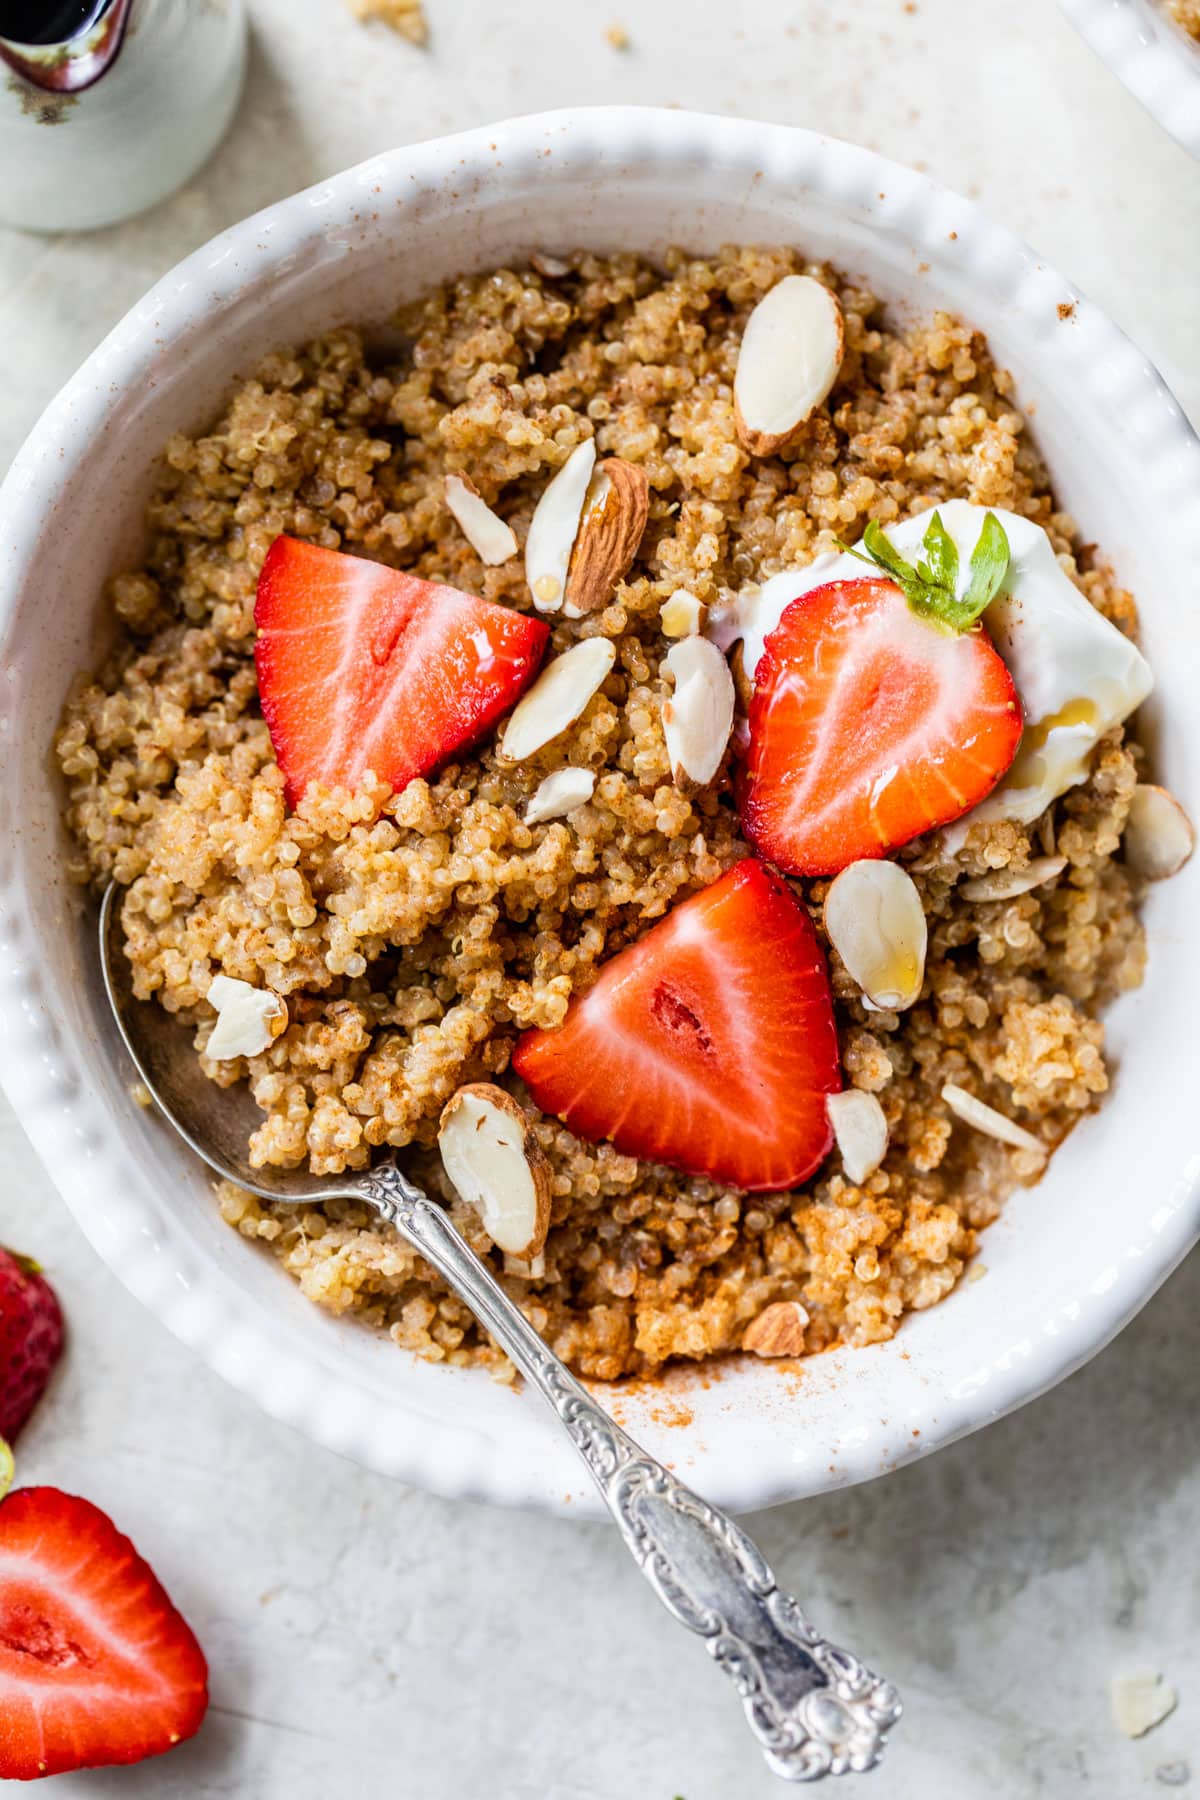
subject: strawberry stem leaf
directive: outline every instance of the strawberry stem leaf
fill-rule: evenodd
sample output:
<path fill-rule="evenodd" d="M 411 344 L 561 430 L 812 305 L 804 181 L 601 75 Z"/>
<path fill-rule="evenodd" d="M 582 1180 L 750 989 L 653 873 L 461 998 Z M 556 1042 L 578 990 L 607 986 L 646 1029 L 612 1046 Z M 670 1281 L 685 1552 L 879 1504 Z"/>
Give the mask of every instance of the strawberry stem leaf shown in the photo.
<path fill-rule="evenodd" d="M 980 535 L 970 560 L 968 585 L 962 602 L 977 618 L 1001 590 L 1008 573 L 1010 551 L 1006 533 L 995 515 L 989 511 L 985 516 Z"/>
<path fill-rule="evenodd" d="M 927 559 L 917 565 L 917 572 L 927 586 L 943 588 L 953 595 L 957 588 L 959 569 L 959 558 L 956 544 L 943 525 L 939 513 L 935 511 L 925 532 L 924 543 Z"/>
<path fill-rule="evenodd" d="M 924 558 L 914 566 L 898 552 L 876 520 L 868 521 L 859 549 L 838 540 L 838 548 L 868 565 L 883 569 L 903 592 L 914 612 L 931 622 L 958 633 L 968 631 L 1003 587 L 1011 555 L 1005 530 L 992 512 L 986 513 L 980 535 L 970 559 L 967 586 L 961 598 L 957 594 L 959 563 L 958 548 L 935 510 L 927 526 L 923 540 Z"/>
<path fill-rule="evenodd" d="M 0 1502 L 4 1499 L 12 1485 L 15 1473 L 15 1465 L 12 1451 L 7 1441 L 0 1437 Z"/>

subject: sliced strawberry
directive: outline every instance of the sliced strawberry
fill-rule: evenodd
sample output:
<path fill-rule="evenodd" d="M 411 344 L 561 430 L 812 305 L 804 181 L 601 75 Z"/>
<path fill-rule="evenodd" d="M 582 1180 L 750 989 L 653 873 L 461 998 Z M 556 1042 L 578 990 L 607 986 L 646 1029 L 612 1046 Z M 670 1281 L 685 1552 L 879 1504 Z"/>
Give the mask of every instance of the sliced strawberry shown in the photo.
<path fill-rule="evenodd" d="M 369 769 L 396 791 L 476 741 L 513 705 L 538 668 L 550 633 L 545 622 L 376 563 L 280 536 L 271 547 L 260 574 L 255 612 L 258 635 L 255 652 L 261 704 L 292 806 L 312 783 L 353 788 Z"/>
<path fill-rule="evenodd" d="M 765 643 L 750 709 L 750 741 L 741 790 L 742 826 L 760 855 L 795 875 L 833 874 L 857 859 L 878 857 L 969 810 L 990 792 L 1014 760 L 1022 729 L 1022 712 L 1012 678 L 982 626 L 957 634 L 918 617 L 893 581 L 871 578 L 823 585 L 791 602 Z"/>
<path fill-rule="evenodd" d="M 0 1437 L 14 1442 L 44 1390 L 63 1346 L 63 1320 L 57 1297 L 35 1262 L 0 1248 Z"/>
<path fill-rule="evenodd" d="M 713 1178 L 746 1191 L 780 1190 L 804 1181 L 826 1156 L 833 1141 L 824 1099 L 840 1088 L 837 1041 L 827 969 L 808 915 L 779 878 L 748 858 L 710 887 L 680 904 L 640 939 L 605 964 L 595 985 L 571 1006 L 561 1029 L 528 1031 L 517 1043 L 512 1062 L 537 1104 L 587 1140 L 611 1140 L 622 1152 Z"/>
<path fill-rule="evenodd" d="M 207 1668 L 196 1639 L 134 1547 L 95 1505 L 51 1487 L 15 1489 L 0 1506 L 0 1778 L 30 1779 L 80 1768 L 132 1762 L 160 1753 L 196 1732 L 207 1709 Z"/>

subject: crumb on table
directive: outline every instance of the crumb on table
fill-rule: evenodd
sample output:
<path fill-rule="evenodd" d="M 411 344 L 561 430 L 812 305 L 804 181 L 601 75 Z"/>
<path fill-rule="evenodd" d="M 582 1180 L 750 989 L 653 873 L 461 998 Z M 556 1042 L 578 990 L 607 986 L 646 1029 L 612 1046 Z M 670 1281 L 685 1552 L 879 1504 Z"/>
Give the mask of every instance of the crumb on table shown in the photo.
<path fill-rule="evenodd" d="M 428 25 L 422 0 L 347 0 L 352 12 L 360 21 L 379 20 L 413 44 L 423 46 L 428 40 Z"/>

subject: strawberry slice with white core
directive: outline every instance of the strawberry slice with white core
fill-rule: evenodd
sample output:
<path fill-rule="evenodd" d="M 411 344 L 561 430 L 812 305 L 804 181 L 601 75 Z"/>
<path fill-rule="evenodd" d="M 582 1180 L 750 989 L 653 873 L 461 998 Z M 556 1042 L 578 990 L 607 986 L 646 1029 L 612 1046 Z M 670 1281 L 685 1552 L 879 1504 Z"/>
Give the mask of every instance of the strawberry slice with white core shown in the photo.
<path fill-rule="evenodd" d="M 841 1087 L 837 1040 L 827 969 L 809 917 L 782 880 L 748 858 L 710 887 L 680 903 L 640 939 L 605 964 L 593 988 L 572 1004 L 560 1029 L 527 1031 L 514 1049 L 513 1064 L 538 1106 L 590 1141 L 610 1140 L 622 1152 L 751 1191 L 780 1191 L 804 1181 L 828 1154 L 833 1138 L 824 1101 Z"/>
<path fill-rule="evenodd" d="M 1021 736 L 1022 713 L 1012 678 L 981 627 L 961 636 L 943 631 L 914 615 L 900 589 L 889 581 L 869 579 L 820 587 L 794 601 L 766 641 L 749 715 L 750 742 L 741 794 L 742 828 L 759 853 L 793 875 L 834 874 L 858 859 L 878 857 L 963 814 L 990 793 L 1014 760 Z"/>
<path fill-rule="evenodd" d="M 758 853 L 794 875 L 835 874 L 857 860 L 876 858 L 967 812 L 992 791 L 1014 761 L 1024 724 L 1013 679 L 978 619 L 1008 578 L 1008 540 L 996 516 L 987 513 L 961 597 L 958 550 L 935 511 L 925 532 L 925 559 L 910 565 L 873 521 L 854 556 L 885 569 L 891 578 L 835 581 L 801 594 L 785 609 L 757 664 L 741 799 L 742 828 Z"/>
<path fill-rule="evenodd" d="M 27 1780 L 75 1769 L 133 1762 L 165 1751 L 197 1731 L 208 1705 L 206 1662 L 193 1634 L 130 1541 L 92 1503 L 46 1487 L 17 1489 L 0 1504 L 0 1778 Z"/>
<path fill-rule="evenodd" d="M 476 742 L 512 707 L 537 670 L 549 637 L 549 626 L 504 607 L 359 557 L 280 537 L 273 544 L 260 573 L 255 611 L 258 634 L 255 652 L 261 704 L 291 805 L 297 804 L 312 783 L 354 789 L 369 769 L 396 792 Z"/>

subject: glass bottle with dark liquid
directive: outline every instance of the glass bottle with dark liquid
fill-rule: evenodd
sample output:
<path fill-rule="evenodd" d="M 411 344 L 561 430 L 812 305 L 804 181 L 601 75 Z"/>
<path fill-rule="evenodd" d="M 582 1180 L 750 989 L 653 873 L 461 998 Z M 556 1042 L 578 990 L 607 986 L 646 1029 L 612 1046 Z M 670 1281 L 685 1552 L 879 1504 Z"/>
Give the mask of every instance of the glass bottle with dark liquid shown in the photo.
<path fill-rule="evenodd" d="M 18 45 L 46 46 L 66 43 L 92 28 L 108 4 L 108 0 L 0 0 L 0 37 Z"/>
<path fill-rule="evenodd" d="M 245 0 L 15 0 L 0 0 L 0 223 L 38 231 L 92 229 L 145 210 L 188 180 L 216 147 L 233 117 L 245 69 Z"/>

